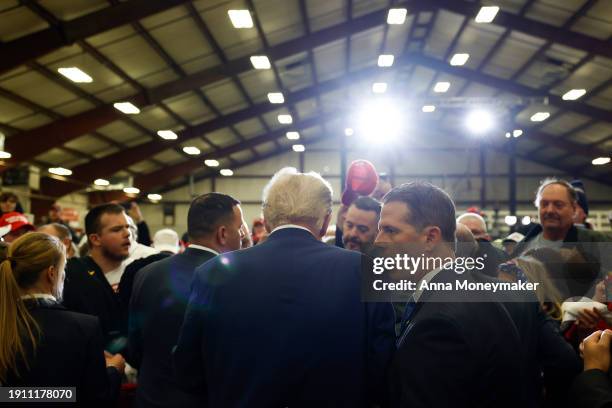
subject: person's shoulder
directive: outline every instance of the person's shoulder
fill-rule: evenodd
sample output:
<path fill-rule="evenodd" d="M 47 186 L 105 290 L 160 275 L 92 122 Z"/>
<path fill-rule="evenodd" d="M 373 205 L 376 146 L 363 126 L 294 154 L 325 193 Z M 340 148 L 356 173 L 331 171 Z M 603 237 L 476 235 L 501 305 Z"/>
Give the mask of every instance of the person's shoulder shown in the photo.
<path fill-rule="evenodd" d="M 65 327 L 68 325 L 79 327 L 82 332 L 91 333 L 97 331 L 99 326 L 99 321 L 98 317 L 92 315 L 76 312 L 68 309 L 58 304 L 54 305 L 37 307 L 33 313 L 35 315 L 46 315 L 52 319 L 53 327 L 59 328 L 60 327 Z"/>
<path fill-rule="evenodd" d="M 607 242 L 611 241 L 611 236 L 604 233 L 600 231 L 595 231 L 584 228 L 577 228 L 577 234 L 579 242 Z"/>

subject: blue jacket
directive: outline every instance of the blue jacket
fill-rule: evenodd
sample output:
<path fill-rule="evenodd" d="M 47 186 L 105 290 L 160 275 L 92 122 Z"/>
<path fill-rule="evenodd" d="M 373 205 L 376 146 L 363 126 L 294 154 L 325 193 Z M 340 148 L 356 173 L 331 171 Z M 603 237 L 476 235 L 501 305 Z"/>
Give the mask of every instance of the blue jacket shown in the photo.
<path fill-rule="evenodd" d="M 382 398 L 386 372 L 394 349 L 394 313 L 390 304 L 361 302 L 361 254 L 327 245 L 317 240 L 304 229 L 286 228 L 275 232 L 263 243 L 252 248 L 221 255 L 206 263 L 197 270 L 188 307 L 174 357 L 177 378 L 185 386 L 205 393 L 210 407 L 265 407 L 364 406 Z"/>

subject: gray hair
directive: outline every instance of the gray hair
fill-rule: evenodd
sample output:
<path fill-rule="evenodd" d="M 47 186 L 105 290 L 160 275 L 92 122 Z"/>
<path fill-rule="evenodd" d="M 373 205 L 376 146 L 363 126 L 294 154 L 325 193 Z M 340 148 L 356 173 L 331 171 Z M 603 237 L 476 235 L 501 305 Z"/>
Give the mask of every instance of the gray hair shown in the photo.
<path fill-rule="evenodd" d="M 570 183 L 564 180 L 555 178 L 547 178 L 542 180 L 538 189 L 536 193 L 536 197 L 534 203 L 536 208 L 539 208 L 540 200 L 544 189 L 549 186 L 555 184 L 560 185 L 566 188 L 568 195 L 570 203 L 576 203 L 577 199 L 577 195 L 576 190 Z"/>
<path fill-rule="evenodd" d="M 314 172 L 300 173 L 294 168 L 287 167 L 278 171 L 272 178 L 263 190 L 263 213 L 265 221 L 271 229 L 288 224 L 304 224 L 317 229 L 322 228 L 325 217 L 332 212 L 332 196 L 333 192 L 330 184 L 322 178 L 320 174 Z"/>
<path fill-rule="evenodd" d="M 481 215 L 474 213 L 468 212 L 461 215 L 456 219 L 457 223 L 459 223 L 463 224 L 462 221 L 472 219 L 472 220 L 476 220 L 480 223 L 483 230 L 483 231 L 487 232 L 487 225 L 485 220 Z"/>

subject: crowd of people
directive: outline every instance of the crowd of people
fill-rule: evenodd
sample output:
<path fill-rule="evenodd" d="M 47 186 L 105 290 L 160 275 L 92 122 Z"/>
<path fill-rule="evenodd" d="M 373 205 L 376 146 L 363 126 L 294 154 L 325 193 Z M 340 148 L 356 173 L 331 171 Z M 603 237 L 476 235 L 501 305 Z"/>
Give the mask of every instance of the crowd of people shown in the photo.
<path fill-rule="evenodd" d="M 187 215 L 187 236 L 182 241 L 173 229 L 158 230 L 152 238 L 136 203 L 97 205 L 85 216 L 85 236 L 81 246 L 72 229 L 56 217 L 36 228 L 15 207 L 17 197 L 1 194 L 0 234 L 5 241 L 0 248 L 0 385 L 8 387 L 75 387 L 78 406 L 199 407 L 518 407 L 561 406 L 594 407 L 612 406 L 612 383 L 609 377 L 612 331 L 608 277 L 611 235 L 587 227 L 588 206 L 583 186 L 556 179 L 543 180 L 534 198 L 540 221 L 520 239 L 511 234 L 504 242 L 505 250 L 493 244 L 485 218 L 475 211 L 457 215 L 453 201 L 445 191 L 427 182 L 411 182 L 393 188 L 383 177 L 372 195 L 353 197 L 339 210 L 332 242 L 323 242 L 332 221 L 332 188 L 320 175 L 282 168 L 263 190 L 262 215 L 249 231 L 238 199 L 215 191 L 193 199 Z M 426 289 L 410 293 L 407 301 L 371 302 L 363 297 L 364 268 L 374 247 L 409 244 L 411 253 L 434 258 L 474 257 L 484 259 L 484 268 L 461 273 L 450 267 L 431 267 L 424 263 L 411 273 L 414 282 L 452 282 L 459 277 L 470 282 L 538 282 L 537 290 L 518 293 L 501 291 L 481 301 L 450 301 L 438 291 Z"/>

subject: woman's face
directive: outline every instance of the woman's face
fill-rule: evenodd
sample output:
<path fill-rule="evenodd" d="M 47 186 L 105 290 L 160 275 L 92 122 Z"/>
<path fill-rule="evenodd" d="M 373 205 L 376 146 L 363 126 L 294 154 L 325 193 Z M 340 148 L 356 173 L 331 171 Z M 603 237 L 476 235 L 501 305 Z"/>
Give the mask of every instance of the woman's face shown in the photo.
<path fill-rule="evenodd" d="M 64 253 L 61 260 L 59 264 L 56 276 L 56 280 L 53 287 L 53 296 L 59 301 L 61 301 L 63 294 L 65 275 L 65 268 L 66 258 Z"/>
<path fill-rule="evenodd" d="M 5 213 L 16 211 L 15 210 L 17 202 L 16 201 L 12 199 L 8 199 L 7 201 L 0 202 L 0 208 L 4 214 Z"/>

